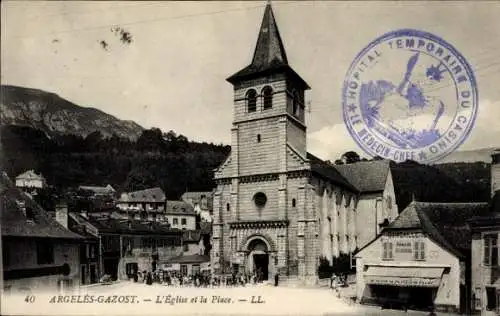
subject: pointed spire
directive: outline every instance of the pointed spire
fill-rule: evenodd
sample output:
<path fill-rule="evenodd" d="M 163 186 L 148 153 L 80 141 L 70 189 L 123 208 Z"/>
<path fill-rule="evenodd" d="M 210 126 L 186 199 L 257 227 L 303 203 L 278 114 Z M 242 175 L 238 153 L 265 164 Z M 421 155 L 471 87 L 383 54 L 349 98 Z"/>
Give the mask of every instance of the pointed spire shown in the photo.
<path fill-rule="evenodd" d="M 275 19 L 270 1 L 268 1 L 265 10 L 259 33 L 252 62 L 252 65 L 258 68 L 266 68 L 275 62 L 287 65 L 288 63 L 284 47 Z"/>

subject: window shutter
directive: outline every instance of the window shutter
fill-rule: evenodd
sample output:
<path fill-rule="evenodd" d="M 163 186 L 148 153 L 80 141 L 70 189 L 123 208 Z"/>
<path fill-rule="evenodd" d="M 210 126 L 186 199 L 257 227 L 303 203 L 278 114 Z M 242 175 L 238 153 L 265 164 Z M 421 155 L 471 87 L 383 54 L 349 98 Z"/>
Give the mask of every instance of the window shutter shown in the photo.
<path fill-rule="evenodd" d="M 490 263 L 490 249 L 489 240 L 488 238 L 484 238 L 483 240 L 484 244 L 484 254 L 483 261 L 484 265 L 489 265 Z"/>

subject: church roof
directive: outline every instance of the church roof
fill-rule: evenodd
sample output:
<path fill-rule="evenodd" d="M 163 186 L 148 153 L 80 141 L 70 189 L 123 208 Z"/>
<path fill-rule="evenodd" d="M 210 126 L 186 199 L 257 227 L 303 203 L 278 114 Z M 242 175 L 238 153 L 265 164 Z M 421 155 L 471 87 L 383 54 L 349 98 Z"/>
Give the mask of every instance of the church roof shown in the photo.
<path fill-rule="evenodd" d="M 338 184 L 355 192 L 358 192 L 358 189 L 355 187 L 347 180 L 342 175 L 335 167 L 315 156 L 310 153 L 307 153 L 307 158 L 309 162 L 312 172 L 320 175 L 332 181 L 337 184 Z"/>
<path fill-rule="evenodd" d="M 234 83 L 242 79 L 251 77 L 257 75 L 263 75 L 280 71 L 287 72 L 301 81 L 305 88 L 310 88 L 307 84 L 289 65 L 284 47 L 278 28 L 271 5 L 268 3 L 266 6 L 256 45 L 253 57 L 251 64 L 238 72 L 227 79 L 229 82 Z"/>
<path fill-rule="evenodd" d="M 390 168 L 390 160 L 375 160 L 373 161 L 362 161 L 350 164 L 338 165 L 333 166 L 341 173 L 341 175 L 345 178 L 361 192 L 375 192 L 384 191 L 387 178 Z"/>
<path fill-rule="evenodd" d="M 471 232 L 466 222 L 476 216 L 485 215 L 489 213 L 489 207 L 488 203 L 440 203 L 418 202 L 412 201 L 395 220 L 384 229 L 384 231 L 411 229 L 420 229 L 442 247 L 459 256 L 467 255 L 470 251 L 471 239 Z"/>

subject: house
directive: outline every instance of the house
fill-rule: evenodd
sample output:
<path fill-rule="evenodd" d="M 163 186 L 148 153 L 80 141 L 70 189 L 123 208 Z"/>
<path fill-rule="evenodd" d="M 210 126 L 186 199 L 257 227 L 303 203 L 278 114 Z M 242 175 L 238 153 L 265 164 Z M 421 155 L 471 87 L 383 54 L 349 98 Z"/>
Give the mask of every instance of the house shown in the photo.
<path fill-rule="evenodd" d="M 185 230 L 196 230 L 196 214 L 193 207 L 189 204 L 183 201 L 166 201 L 166 209 L 165 213 L 164 213 L 168 223 L 174 228 Z"/>
<path fill-rule="evenodd" d="M 466 310 L 469 290 L 467 285 L 470 280 L 470 260 L 471 234 L 465 221 L 475 216 L 489 213 L 488 203 L 429 203 L 412 201 L 395 220 L 382 230 L 378 237 L 356 253 L 356 284 L 357 300 L 363 303 L 371 303 L 383 305 L 401 304 L 411 309 L 424 309 L 433 308 L 457 312 Z"/>
<path fill-rule="evenodd" d="M 92 196 L 97 197 L 113 197 L 113 196 L 116 192 L 114 188 L 110 185 L 109 184 L 103 187 L 101 186 L 85 186 L 83 185 L 78 187 L 78 190 L 90 192 Z"/>
<path fill-rule="evenodd" d="M 127 192 L 122 193 L 117 203 L 117 206 L 121 211 L 132 219 L 140 220 L 159 221 L 163 222 L 166 220 L 165 216 L 166 196 L 163 190 L 158 187 L 148 189 L 125 193 Z"/>
<path fill-rule="evenodd" d="M 80 222 L 80 226 L 91 227 L 84 229 L 97 238 L 98 248 L 98 268 L 99 276 L 108 275 L 114 280 L 125 280 L 133 277 L 136 272 L 153 271 L 159 268 L 158 263 L 182 254 L 182 230 L 172 229 L 169 225 L 156 222 L 131 219 L 114 218 L 108 214 L 100 217 L 72 213 L 70 217 L 75 224 Z"/>
<path fill-rule="evenodd" d="M 393 179 L 389 160 L 374 160 L 372 161 L 362 161 L 350 164 L 338 165 L 334 166 L 342 175 L 345 178 L 358 189 L 359 194 L 355 217 L 358 224 L 363 223 L 363 229 L 357 231 L 356 236 L 357 240 L 356 244 L 358 248 L 362 248 L 379 234 L 384 226 L 393 221 L 399 215 Z"/>
<path fill-rule="evenodd" d="M 333 256 L 352 253 L 360 247 L 359 242 L 366 243 L 378 233 L 380 224 L 395 218 L 396 212 L 376 211 L 377 198 L 392 197 L 391 189 L 384 190 L 390 172 L 381 172 L 371 195 L 371 187 L 365 190 L 360 183 L 352 183 L 333 165 L 318 158 L 307 151 L 306 92 L 310 87 L 306 82 L 289 64 L 270 2 L 265 9 L 251 63 L 227 79 L 234 88 L 233 121 L 231 131 L 231 152 L 214 173 L 214 180 L 217 186 L 213 198 L 213 247 L 211 251 L 211 265 L 217 275 L 235 271 L 251 273 L 256 270 L 262 270 L 265 280 L 279 272 L 283 281 L 314 284 L 318 281 L 318 270 L 322 256 L 332 261 Z M 359 198 L 366 196 L 367 202 L 362 202 L 364 212 L 358 212 Z M 372 181 L 366 178 L 359 181 Z"/>
<path fill-rule="evenodd" d="M 198 230 L 187 230 L 183 231 L 183 239 L 182 254 L 176 257 L 171 258 L 164 263 L 166 269 L 177 271 L 184 275 L 193 275 L 205 271 L 210 271 L 210 261 L 208 244 L 210 236 L 208 231 L 200 229 Z"/>
<path fill-rule="evenodd" d="M 46 180 L 41 173 L 37 174 L 34 170 L 28 170 L 21 174 L 16 177 L 15 182 L 16 187 L 20 188 L 29 189 L 41 189 L 47 187 L 47 183 Z"/>
<path fill-rule="evenodd" d="M 491 193 L 490 214 L 471 218 L 468 222 L 472 231 L 472 243 L 471 247 L 472 255 L 472 274 L 471 278 L 472 298 L 472 306 L 474 311 L 479 312 L 483 315 L 496 315 L 500 314 L 500 264 L 498 246 L 499 248 L 500 227 L 500 150 L 496 150 L 492 155 L 491 176 Z"/>
<path fill-rule="evenodd" d="M 213 208 L 213 192 L 186 192 L 182 195 L 181 200 L 189 204 L 193 207 L 196 214 L 200 216 L 201 221 L 212 222 Z"/>
<path fill-rule="evenodd" d="M 15 187 L 3 172 L 0 176 L 1 230 L 2 237 L 1 242 L 3 265 L 3 281 L 4 293 L 22 293 L 27 294 L 36 292 L 59 291 L 65 292 L 80 286 L 80 265 L 79 250 L 83 240 L 82 236 L 72 232 L 59 223 L 27 195 Z"/>

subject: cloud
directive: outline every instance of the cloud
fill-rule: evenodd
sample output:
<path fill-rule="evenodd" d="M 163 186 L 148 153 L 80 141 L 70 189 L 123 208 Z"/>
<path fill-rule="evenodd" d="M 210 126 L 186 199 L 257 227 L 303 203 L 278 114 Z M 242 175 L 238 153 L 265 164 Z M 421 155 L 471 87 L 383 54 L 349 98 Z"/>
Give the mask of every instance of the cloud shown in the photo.
<path fill-rule="evenodd" d="M 353 150 L 362 156 L 367 156 L 364 152 L 355 142 L 343 123 L 326 126 L 308 135 L 308 150 L 312 153 L 324 159 L 334 160 L 338 158 L 347 151 Z M 499 122 L 500 116 L 500 101 L 483 100 L 479 105 L 475 124 L 467 140 L 460 146 L 458 150 L 474 150 L 483 148 L 500 147 L 500 126 Z M 423 116 L 416 120 L 418 122 L 425 121 L 429 121 L 430 116 Z M 444 115 L 443 121 L 449 122 L 452 118 Z M 406 126 L 405 121 L 400 121 L 402 126 Z"/>

